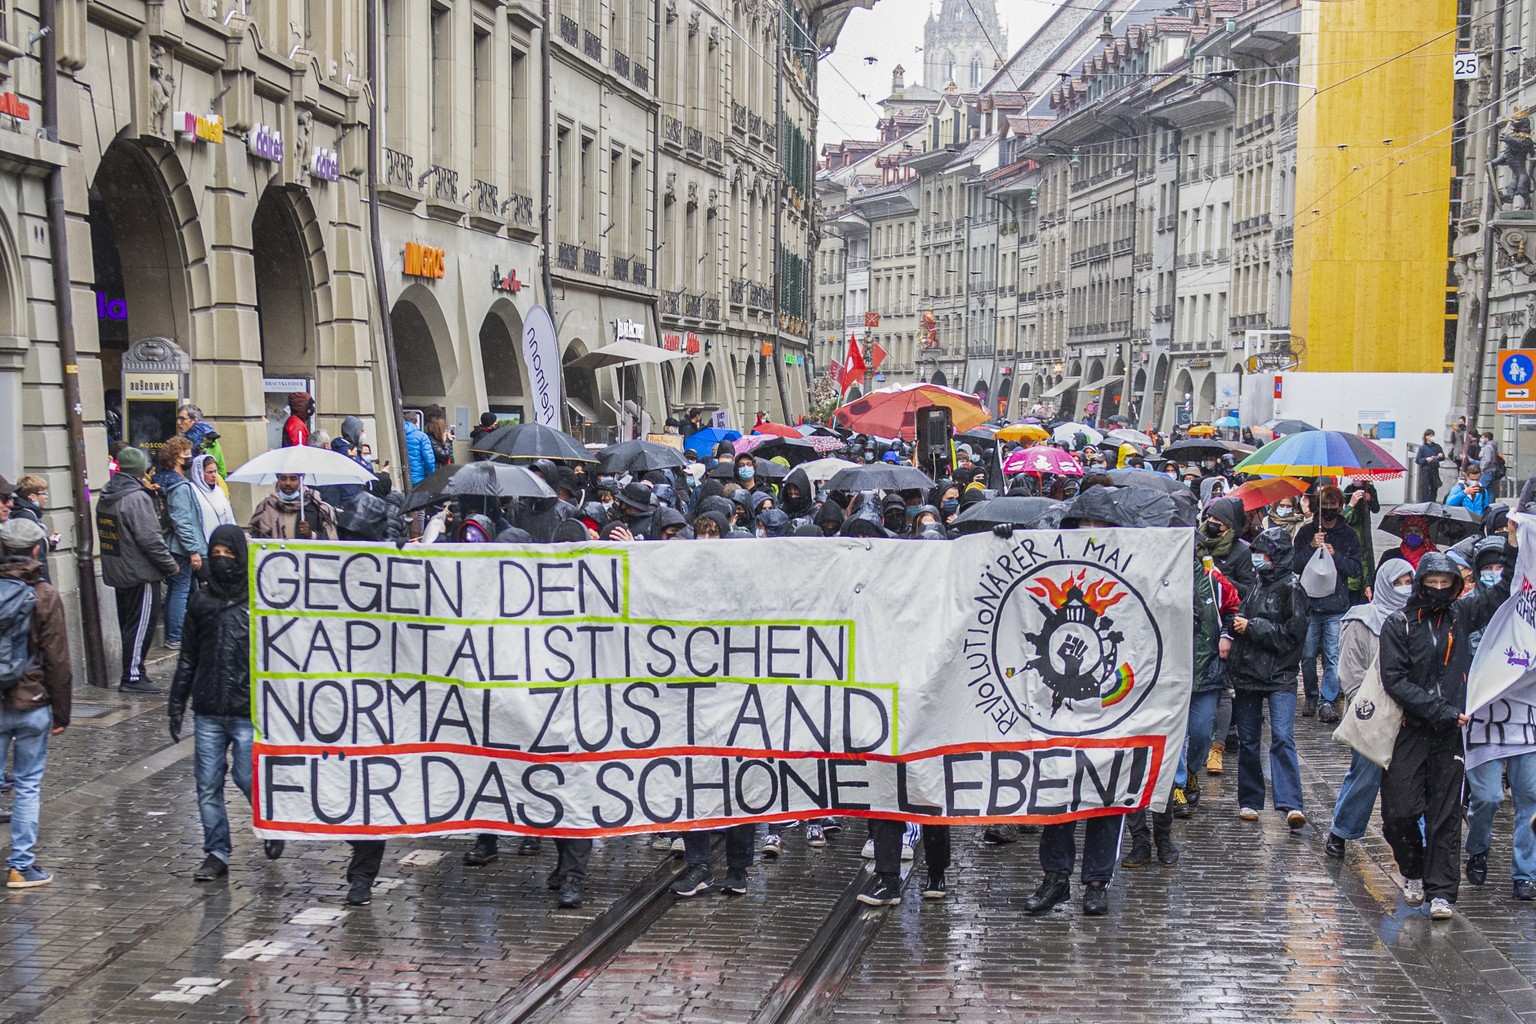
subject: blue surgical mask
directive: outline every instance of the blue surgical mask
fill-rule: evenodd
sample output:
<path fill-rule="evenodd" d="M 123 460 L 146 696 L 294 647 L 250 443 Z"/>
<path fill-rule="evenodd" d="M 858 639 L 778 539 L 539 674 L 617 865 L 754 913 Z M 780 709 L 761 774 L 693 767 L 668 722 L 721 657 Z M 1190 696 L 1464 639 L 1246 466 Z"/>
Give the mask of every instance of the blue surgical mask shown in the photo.
<path fill-rule="evenodd" d="M 941 502 L 941 509 L 947 514 L 957 512 L 959 503 L 958 500 L 952 499 Z"/>
<path fill-rule="evenodd" d="M 1266 555 L 1258 553 L 1251 553 L 1252 564 L 1255 571 L 1261 572 L 1269 568 L 1271 564 L 1270 559 Z"/>
<path fill-rule="evenodd" d="M 752 480 L 755 476 L 755 467 L 749 466 L 743 466 L 738 471 L 739 478 L 743 480 Z"/>
<path fill-rule="evenodd" d="M 1498 585 L 1502 578 L 1502 570 L 1495 570 L 1493 571 L 1484 571 L 1479 574 L 1479 581 L 1483 586 L 1490 587 Z"/>
<path fill-rule="evenodd" d="M 279 498 L 284 501 L 297 501 L 300 496 L 300 490 L 296 489 L 291 491 L 280 488 L 277 491 Z"/>
<path fill-rule="evenodd" d="M 1420 548 L 1424 542 L 1424 538 L 1422 534 L 1416 533 L 1409 533 L 1404 535 L 1404 544 L 1408 549 L 1413 550 Z"/>

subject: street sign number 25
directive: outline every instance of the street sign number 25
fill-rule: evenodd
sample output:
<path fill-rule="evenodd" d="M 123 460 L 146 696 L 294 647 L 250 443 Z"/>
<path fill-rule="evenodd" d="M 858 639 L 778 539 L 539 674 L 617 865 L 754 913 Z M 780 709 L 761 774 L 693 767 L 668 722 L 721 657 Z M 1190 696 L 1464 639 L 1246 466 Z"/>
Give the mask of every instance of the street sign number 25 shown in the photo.
<path fill-rule="evenodd" d="M 1468 52 L 1458 52 L 1454 58 L 1454 72 L 1453 76 L 1455 80 L 1472 80 L 1480 77 L 1480 56 L 1478 52 L 1472 51 Z"/>

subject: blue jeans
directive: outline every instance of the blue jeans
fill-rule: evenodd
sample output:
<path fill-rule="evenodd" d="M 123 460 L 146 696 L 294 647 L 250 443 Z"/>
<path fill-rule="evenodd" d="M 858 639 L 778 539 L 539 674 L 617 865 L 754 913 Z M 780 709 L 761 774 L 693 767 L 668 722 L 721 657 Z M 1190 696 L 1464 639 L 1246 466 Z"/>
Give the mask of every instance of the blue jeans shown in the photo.
<path fill-rule="evenodd" d="M 253 725 L 250 719 L 238 716 L 200 716 L 195 717 L 195 774 L 199 809 L 204 831 L 204 851 L 228 863 L 232 847 L 224 794 L 226 770 L 226 751 L 233 750 L 228 770 L 236 785 L 249 801 L 251 793 Z"/>
<path fill-rule="evenodd" d="M 1340 640 L 1343 613 L 1326 615 L 1310 615 L 1302 655 L 1301 665 L 1305 695 L 1309 698 L 1319 698 L 1319 689 L 1316 662 L 1320 650 L 1324 660 L 1324 671 L 1321 683 L 1321 700 L 1328 702 L 1336 701 L 1339 696 L 1338 666 L 1340 658 Z"/>
<path fill-rule="evenodd" d="M 1279 691 L 1267 693 L 1238 691 L 1234 699 L 1233 712 L 1239 735 L 1238 786 L 1239 807 L 1261 810 L 1265 807 L 1265 785 L 1260 754 L 1264 708 L 1267 703 L 1270 713 L 1270 768 L 1275 808 L 1283 810 L 1302 809 L 1303 803 L 1298 756 L 1293 737 L 1296 712 L 1296 695 L 1294 691 Z"/>
<path fill-rule="evenodd" d="M 1384 769 L 1358 753 L 1353 753 L 1351 763 L 1341 785 L 1334 810 L 1331 831 L 1333 835 L 1346 840 L 1357 840 L 1363 837 L 1369 826 L 1379 793 Z"/>
<path fill-rule="evenodd" d="M 51 708 L 47 706 L 23 712 L 0 708 L 0 765 L 4 765 L 9 755 L 14 757 L 15 794 L 10 825 L 11 848 L 7 863 L 10 868 L 25 869 L 35 865 L 34 850 L 38 835 L 41 784 L 45 768 L 48 744 L 53 723 Z"/>
<path fill-rule="evenodd" d="M 1471 793 L 1468 812 L 1469 825 L 1465 848 L 1469 855 L 1487 853 L 1491 844 L 1492 819 L 1503 800 L 1502 775 L 1507 773 L 1512 797 L 1514 819 L 1511 876 L 1512 880 L 1536 880 L 1536 835 L 1529 826 L 1532 814 L 1536 812 L 1536 753 L 1527 753 L 1505 759 L 1487 762 L 1467 771 L 1466 777 Z"/>
<path fill-rule="evenodd" d="M 165 640 L 169 643 L 180 643 L 187 604 L 193 585 L 193 574 L 189 557 L 178 554 L 172 554 L 180 570 L 177 574 L 168 578 L 165 606 Z"/>
<path fill-rule="evenodd" d="M 1213 741 L 1220 702 L 1224 692 L 1222 688 L 1193 692 L 1190 704 L 1184 757 L 1180 761 L 1175 778 L 1175 786 L 1185 786 L 1190 774 L 1197 774 L 1203 766 Z"/>

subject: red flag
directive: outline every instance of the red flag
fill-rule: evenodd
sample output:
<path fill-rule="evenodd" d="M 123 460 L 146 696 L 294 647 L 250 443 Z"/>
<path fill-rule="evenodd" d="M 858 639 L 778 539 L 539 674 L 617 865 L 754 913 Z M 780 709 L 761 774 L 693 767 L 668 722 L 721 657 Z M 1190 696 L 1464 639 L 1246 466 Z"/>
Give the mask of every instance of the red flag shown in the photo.
<path fill-rule="evenodd" d="M 880 346 L 878 342 L 874 342 L 872 348 L 872 362 L 869 369 L 871 373 L 878 373 L 879 369 L 888 353 Z"/>
<path fill-rule="evenodd" d="M 839 382 L 841 390 L 845 392 L 855 384 L 862 382 L 867 368 L 855 335 L 850 334 L 849 346 L 845 360 L 841 367 Z"/>

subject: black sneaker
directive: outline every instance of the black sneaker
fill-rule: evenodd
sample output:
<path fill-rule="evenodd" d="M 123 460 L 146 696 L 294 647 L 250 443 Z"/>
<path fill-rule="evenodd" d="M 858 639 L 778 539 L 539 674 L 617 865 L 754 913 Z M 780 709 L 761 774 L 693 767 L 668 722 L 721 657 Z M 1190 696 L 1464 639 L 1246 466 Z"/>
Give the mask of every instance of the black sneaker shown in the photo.
<path fill-rule="evenodd" d="M 163 695 L 166 691 L 147 679 L 142 679 L 137 683 L 121 684 L 118 688 L 119 692 L 126 695 L 143 696 Z"/>
<path fill-rule="evenodd" d="M 1155 841 L 1157 857 L 1160 864 L 1166 867 L 1175 866 L 1180 860 L 1180 850 L 1170 837 L 1156 837 Z"/>
<path fill-rule="evenodd" d="M 1024 903 L 1024 908 L 1030 915 L 1040 915 L 1048 912 L 1057 905 L 1070 897 L 1070 878 L 1064 874 L 1047 874 L 1034 894 L 1027 898 Z"/>
<path fill-rule="evenodd" d="M 463 863 L 470 866 L 483 866 L 496 860 L 499 856 L 497 837 L 493 835 L 481 834 L 476 839 L 472 849 L 463 855 Z"/>
<path fill-rule="evenodd" d="M 1319 721 L 1324 724 L 1335 724 L 1339 723 L 1341 717 L 1335 703 L 1331 701 L 1324 701 L 1319 704 L 1317 713 Z"/>
<path fill-rule="evenodd" d="M 1536 882 L 1526 879 L 1515 879 L 1513 883 L 1513 899 L 1520 901 L 1531 901 L 1536 898 Z"/>
<path fill-rule="evenodd" d="M 746 870 L 742 868 L 733 868 L 727 870 L 724 882 L 721 888 L 722 892 L 727 895 L 745 895 L 748 889 Z"/>
<path fill-rule="evenodd" d="M 263 851 L 266 858 L 270 860 L 275 860 L 281 858 L 285 850 L 286 841 L 275 839 L 268 839 L 263 841 Z"/>
<path fill-rule="evenodd" d="M 1020 837 L 1019 827 L 1014 824 L 991 825 L 984 829 L 982 836 L 982 842 L 987 845 L 1007 845 L 1017 842 Z"/>
<path fill-rule="evenodd" d="M 870 906 L 892 906 L 901 904 L 899 879 L 890 879 L 877 873 L 857 896 L 857 901 Z"/>
<path fill-rule="evenodd" d="M 212 881 L 228 876 L 228 867 L 225 862 L 213 854 L 209 854 L 193 876 L 194 880 L 200 882 Z"/>
<path fill-rule="evenodd" d="M 574 880 L 566 880 L 559 890 L 558 907 L 564 909 L 572 909 L 579 908 L 583 901 L 583 890 L 582 883 Z"/>
<path fill-rule="evenodd" d="M 539 837 L 535 836 L 523 836 L 520 841 L 517 852 L 517 856 L 526 856 L 537 855 L 541 849 L 541 841 Z"/>
<path fill-rule="evenodd" d="M 546 877 L 546 890 L 558 892 L 562 887 L 563 881 L 563 877 L 557 868 L 549 873 Z"/>
<path fill-rule="evenodd" d="M 1102 882 L 1091 882 L 1086 885 L 1083 900 L 1083 911 L 1085 916 L 1103 916 L 1108 914 L 1109 908 L 1107 896 L 1107 884 Z"/>
<path fill-rule="evenodd" d="M 1465 874 L 1468 882 L 1475 886 L 1481 886 L 1485 884 L 1487 879 L 1487 852 L 1479 854 L 1468 854 L 1465 866 Z"/>
<path fill-rule="evenodd" d="M 1201 790 L 1198 775 L 1192 771 L 1187 773 L 1186 783 L 1184 787 L 1185 799 L 1187 806 L 1192 809 L 1198 806 L 1201 794 Z"/>
<path fill-rule="evenodd" d="M 837 818 L 827 818 L 822 821 L 822 828 L 824 833 L 829 839 L 834 837 L 844 829 Z"/>
<path fill-rule="evenodd" d="M 1318 699 L 1315 697 L 1306 697 L 1303 706 L 1301 713 L 1303 717 L 1309 718 L 1314 717 L 1318 714 Z"/>
<path fill-rule="evenodd" d="M 1147 866 L 1150 862 L 1152 857 L 1151 845 L 1143 839 L 1133 839 L 1130 849 L 1121 861 L 1122 866 L 1129 868 L 1138 868 Z"/>
<path fill-rule="evenodd" d="M 371 904 L 371 895 L 372 883 L 365 879 L 358 879 L 351 882 L 346 900 L 348 906 L 367 906 Z"/>
<path fill-rule="evenodd" d="M 1326 856 L 1332 859 L 1341 860 L 1345 857 L 1347 843 L 1345 839 L 1330 831 L 1326 841 L 1324 851 Z"/>
<path fill-rule="evenodd" d="M 924 899 L 945 899 L 950 892 L 943 874 L 931 875 L 930 874 L 921 894 Z"/>
<path fill-rule="evenodd" d="M 675 896 L 682 898 L 692 897 L 714 886 L 714 879 L 712 871 L 707 864 L 689 865 L 673 884 L 672 890 Z"/>

